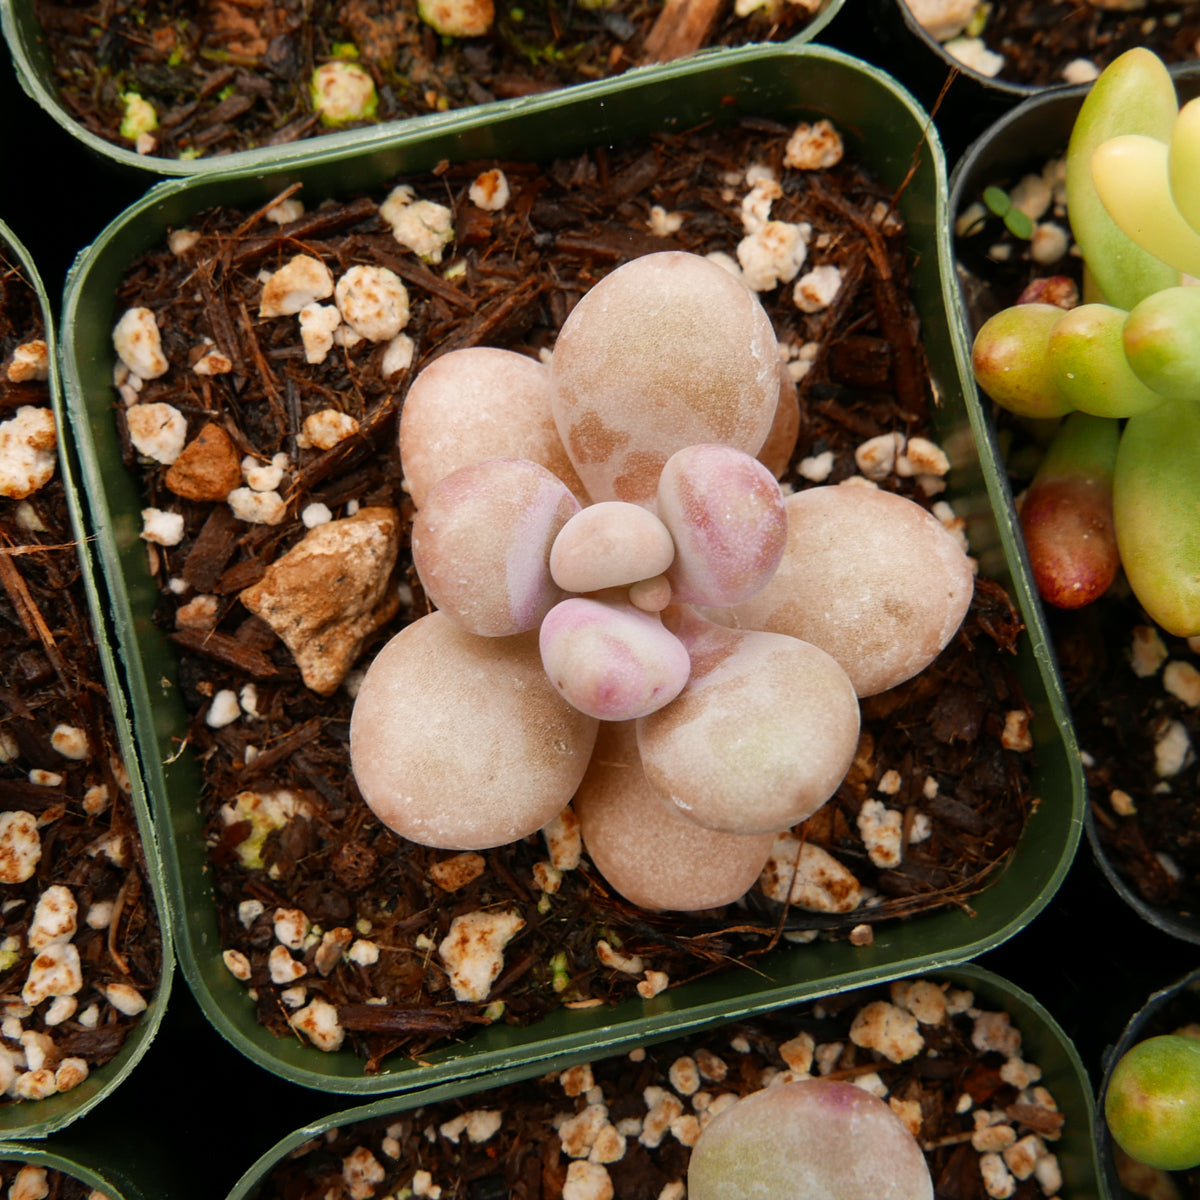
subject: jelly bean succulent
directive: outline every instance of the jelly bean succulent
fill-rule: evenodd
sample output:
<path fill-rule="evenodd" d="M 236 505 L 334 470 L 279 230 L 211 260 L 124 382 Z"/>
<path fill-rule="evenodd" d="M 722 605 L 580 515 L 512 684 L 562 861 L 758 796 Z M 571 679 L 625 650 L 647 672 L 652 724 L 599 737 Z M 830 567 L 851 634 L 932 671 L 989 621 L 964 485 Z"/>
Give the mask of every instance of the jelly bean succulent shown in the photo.
<path fill-rule="evenodd" d="M 1170 1033 L 1148 1038 L 1130 1047 L 1115 1064 L 1104 1096 L 1104 1112 L 1109 1131 L 1120 1147 L 1136 1161 L 1164 1170 L 1187 1170 L 1200 1165 L 1200 1038 L 1183 1033 Z"/>
<path fill-rule="evenodd" d="M 1104 594 L 1120 567 L 1146 613 L 1171 634 L 1200 635 L 1200 288 L 1190 286 L 1200 274 L 1200 99 L 1179 106 L 1171 76 L 1158 56 L 1141 48 L 1126 52 L 1105 69 L 1086 96 L 1069 140 L 1065 192 L 1072 231 L 1084 261 L 1084 302 L 1068 310 L 1036 300 L 1006 308 L 985 322 L 974 340 L 973 363 L 977 381 L 998 404 L 1023 417 L 1062 418 L 1021 515 L 1039 589 L 1048 601 L 1065 608 L 1079 608 Z"/>
<path fill-rule="evenodd" d="M 972 565 L 954 537 L 917 503 L 871 487 L 823 486 L 785 497 L 778 483 L 800 428 L 796 390 L 782 368 L 773 327 L 753 292 L 724 268 L 698 255 L 666 251 L 636 259 L 606 276 L 579 301 L 562 327 L 549 365 L 511 350 L 481 347 L 448 352 L 421 371 L 405 398 L 399 433 L 400 461 L 416 510 L 411 537 L 413 564 L 434 610 L 402 629 L 373 660 L 358 691 L 351 726 L 351 762 L 362 796 L 384 823 L 410 840 L 444 849 L 476 850 L 520 839 L 547 826 L 573 799 L 587 849 L 615 890 L 647 908 L 698 909 L 734 901 L 758 879 L 776 833 L 803 821 L 835 792 L 854 758 L 859 732 L 859 698 L 895 685 L 927 666 L 957 631 L 973 592 Z"/>

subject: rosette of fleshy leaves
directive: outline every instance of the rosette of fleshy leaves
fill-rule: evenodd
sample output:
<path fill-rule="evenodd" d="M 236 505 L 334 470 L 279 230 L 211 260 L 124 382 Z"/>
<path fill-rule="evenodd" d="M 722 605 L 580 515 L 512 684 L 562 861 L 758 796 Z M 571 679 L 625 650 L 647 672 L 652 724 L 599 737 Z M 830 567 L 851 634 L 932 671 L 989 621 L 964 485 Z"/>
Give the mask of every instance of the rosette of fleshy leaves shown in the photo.
<path fill-rule="evenodd" d="M 445 849 L 480 849 L 517 840 L 545 827 L 573 800 L 592 861 L 617 891 L 648 908 L 703 908 L 733 901 L 754 884 L 777 834 L 809 816 L 834 793 L 854 758 L 859 732 L 858 697 L 915 674 L 948 642 L 965 612 L 973 588 L 970 561 L 940 523 L 911 501 L 869 488 L 819 488 L 786 499 L 778 483 L 800 428 L 796 389 L 782 368 L 775 333 L 755 294 L 727 270 L 693 253 L 667 252 L 637 259 L 607 276 L 580 300 L 563 326 L 549 366 L 516 352 L 487 348 L 454 351 L 432 362 L 413 383 L 403 407 L 399 450 L 416 511 L 411 540 L 414 565 L 434 611 L 407 626 L 376 656 L 358 692 L 351 727 L 352 766 L 363 797 L 385 824 L 413 841 Z M 884 557 L 899 554 L 876 570 L 915 577 L 935 598 L 932 606 L 902 598 L 889 609 L 909 616 L 887 646 L 873 643 L 879 623 L 853 603 L 854 587 L 873 572 L 854 553 Z M 840 631 L 810 637 L 803 615 L 834 610 L 850 595 Z M 838 601 L 803 599 L 803 588 L 821 576 Z M 810 520 L 795 514 L 797 501 L 828 492 Z"/>
<path fill-rule="evenodd" d="M 1200 290 L 1194 283 L 1200 276 L 1200 99 L 1180 107 L 1171 75 L 1155 53 L 1139 47 L 1116 58 L 1092 85 L 1073 126 L 1066 162 L 1066 201 L 1072 232 L 1085 264 L 1083 303 L 1067 309 L 1040 301 L 1034 288 L 1028 301 L 1003 310 L 984 323 L 976 337 L 973 358 L 977 381 L 998 404 L 1022 416 L 1061 418 L 1021 515 L 1035 577 L 1043 597 L 1061 608 L 1079 608 L 1105 593 L 1121 568 L 1147 615 L 1174 635 L 1200 635 Z"/>

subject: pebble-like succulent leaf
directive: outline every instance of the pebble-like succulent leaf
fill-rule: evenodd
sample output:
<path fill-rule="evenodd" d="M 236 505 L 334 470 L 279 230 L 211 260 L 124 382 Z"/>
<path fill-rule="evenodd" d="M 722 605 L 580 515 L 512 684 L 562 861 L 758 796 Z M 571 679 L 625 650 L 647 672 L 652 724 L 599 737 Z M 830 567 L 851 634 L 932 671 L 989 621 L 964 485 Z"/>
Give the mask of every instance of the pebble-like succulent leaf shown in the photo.
<path fill-rule="evenodd" d="M 976 334 L 972 351 L 972 365 L 977 382 L 996 403 L 1019 416 L 1034 417 L 1056 417 L 1071 411 L 1071 402 L 1059 389 L 1049 353 L 1049 339 L 1064 310 L 1053 304 L 1026 303 L 1003 309 L 988 319 Z"/>
<path fill-rule="evenodd" d="M 1167 288 L 1145 299 L 1130 312 L 1123 327 L 1123 346 L 1131 368 L 1146 385 L 1169 398 L 1200 404 L 1200 286 Z"/>

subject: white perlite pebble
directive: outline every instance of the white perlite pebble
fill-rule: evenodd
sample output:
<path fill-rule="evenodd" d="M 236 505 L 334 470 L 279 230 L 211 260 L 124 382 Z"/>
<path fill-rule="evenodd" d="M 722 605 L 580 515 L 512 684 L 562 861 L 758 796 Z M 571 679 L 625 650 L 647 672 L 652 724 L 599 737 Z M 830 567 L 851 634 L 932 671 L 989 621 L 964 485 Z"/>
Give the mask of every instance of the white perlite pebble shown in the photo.
<path fill-rule="evenodd" d="M 906 0 L 911 13 L 921 27 L 938 42 L 944 42 L 962 33 L 973 17 L 979 5 L 978 0 Z"/>
<path fill-rule="evenodd" d="M 415 343 L 408 335 L 401 333 L 391 340 L 386 347 L 380 363 L 380 371 L 384 378 L 407 370 L 412 364 L 415 354 Z"/>
<path fill-rule="evenodd" d="M 822 311 L 828 307 L 836 297 L 842 283 L 842 273 L 836 265 L 822 264 L 802 276 L 796 283 L 793 292 L 793 300 L 797 308 L 803 312 L 811 314 Z"/>
<path fill-rule="evenodd" d="M 301 436 L 302 444 L 323 451 L 331 449 L 347 438 L 351 437 L 360 430 L 360 422 L 350 414 L 331 408 L 326 408 L 306 417 L 303 423 Z"/>
<path fill-rule="evenodd" d="M 235 722 L 241 714 L 237 693 L 229 689 L 221 689 L 212 698 L 205 719 L 207 725 L 212 728 L 223 728 Z"/>
<path fill-rule="evenodd" d="M 56 726 L 51 735 L 51 744 L 55 751 L 64 757 L 76 761 L 86 760 L 90 752 L 86 731 L 79 727 L 61 723 Z"/>
<path fill-rule="evenodd" d="M 342 1177 L 347 1186 L 350 1200 L 367 1200 L 375 1194 L 377 1184 L 382 1183 L 386 1173 L 383 1167 L 367 1146 L 358 1146 L 342 1162 Z"/>
<path fill-rule="evenodd" d="M 63 885 L 52 885 L 43 892 L 38 900 L 27 936 L 29 946 L 37 953 L 53 944 L 70 942 L 78 927 L 78 912 L 77 903 L 71 890 Z"/>
<path fill-rule="evenodd" d="M 147 1009 L 147 1002 L 143 996 L 137 989 L 130 985 L 118 982 L 109 985 L 104 989 L 104 993 L 110 1004 L 125 1016 L 136 1016 Z"/>
<path fill-rule="evenodd" d="M 259 310 L 260 317 L 273 317 L 298 314 L 305 307 L 332 295 L 334 291 L 333 275 L 325 264 L 312 256 L 300 254 L 294 257 L 267 278 L 265 282 Z"/>
<path fill-rule="evenodd" d="M 757 292 L 769 291 L 782 282 L 787 283 L 796 277 L 807 256 L 807 246 L 800 226 L 786 222 L 772 220 L 765 223 L 762 227 L 741 240 L 736 249 L 737 258 L 742 270 L 742 277 L 747 286 Z"/>
<path fill-rule="evenodd" d="M 409 300 L 407 291 L 399 276 L 386 267 L 371 265 L 357 265 L 348 269 L 338 281 L 335 290 L 335 299 L 344 321 L 359 334 L 373 342 L 386 342 L 393 338 L 405 327 L 409 319 Z"/>
<path fill-rule="evenodd" d="M 892 868 L 899 864 L 902 857 L 903 815 L 900 811 L 888 809 L 880 800 L 869 799 L 861 805 L 857 819 L 857 827 L 873 864 L 881 868 Z"/>
<path fill-rule="evenodd" d="M 161 336 L 154 313 L 146 307 L 136 307 L 126 310 L 113 330 L 113 345 L 118 356 L 132 374 L 143 380 L 158 378 L 169 369 L 169 363 L 161 348 Z"/>
<path fill-rule="evenodd" d="M 468 195 L 471 203 L 486 211 L 498 211 L 504 208 L 510 198 L 510 187 L 505 173 L 500 168 L 494 168 L 480 174 L 471 184 Z"/>
<path fill-rule="evenodd" d="M 1005 64 L 1003 55 L 990 51 L 980 38 L 959 37 L 951 40 L 944 44 L 944 50 L 964 66 L 988 77 L 994 77 L 1001 71 Z"/>
<path fill-rule="evenodd" d="M 286 454 L 280 453 L 272 457 L 270 461 L 264 463 L 252 455 L 245 456 L 241 463 L 242 472 L 248 487 L 257 492 L 277 491 L 283 481 L 290 461 Z"/>
<path fill-rule="evenodd" d="M 1185 726 L 1180 721 L 1167 721 L 1162 724 L 1157 732 L 1154 749 L 1156 774 L 1161 778 L 1170 778 L 1180 773 L 1189 763 L 1192 757 L 1192 749 L 1189 735 Z"/>
<path fill-rule="evenodd" d="M 787 167 L 803 170 L 813 170 L 829 168 L 839 163 L 843 155 L 843 144 L 840 134 L 828 120 L 820 120 L 812 124 L 802 123 L 796 126 L 785 149 L 784 163 Z"/>
<path fill-rule="evenodd" d="M 46 380 L 49 375 L 49 357 L 47 343 L 41 339 L 35 339 L 17 346 L 6 370 L 7 380 L 15 383 Z"/>
<path fill-rule="evenodd" d="M 222 959 L 225 966 L 234 977 L 242 982 L 248 981 L 253 971 L 250 962 L 243 953 L 234 949 L 228 949 L 223 952 Z"/>
<path fill-rule="evenodd" d="M 924 1039 L 919 1030 L 917 1019 L 914 1015 L 886 1001 L 869 1002 L 855 1017 L 849 1033 L 851 1041 L 857 1046 L 878 1051 L 894 1063 L 906 1061 L 919 1053 L 924 1046 Z"/>
<path fill-rule="evenodd" d="M 0 883 L 22 883 L 31 878 L 41 857 L 41 844 L 36 817 L 24 810 L 11 810 L 0 813 Z"/>
<path fill-rule="evenodd" d="M 342 316 L 337 306 L 313 303 L 305 306 L 297 313 L 301 339 L 305 352 L 305 361 L 310 364 L 318 364 L 323 363 L 334 344 L 334 335 L 342 323 Z"/>
<path fill-rule="evenodd" d="M 1154 674 L 1168 658 L 1168 652 L 1155 626 L 1141 625 L 1134 628 L 1130 650 L 1130 663 L 1135 674 L 1140 678 L 1145 678 Z"/>
<path fill-rule="evenodd" d="M 1193 708 L 1200 706 L 1200 673 L 1191 663 L 1176 660 L 1167 663 L 1163 675 L 1163 685 L 1166 691 Z"/>
<path fill-rule="evenodd" d="M 277 908 L 273 915 L 274 934 L 278 942 L 289 949 L 298 950 L 302 948 L 310 927 L 310 922 L 302 910 L 295 908 Z"/>
<path fill-rule="evenodd" d="M 562 1191 L 563 1200 L 612 1200 L 614 1193 L 612 1181 L 605 1167 L 601 1164 L 583 1160 L 574 1160 L 569 1164 L 565 1181 Z"/>
<path fill-rule="evenodd" d="M 1006 1200 L 1016 1191 L 1016 1181 L 1007 1169 L 999 1153 L 984 1153 L 980 1159 L 980 1169 L 987 1194 L 995 1200 Z"/>
<path fill-rule="evenodd" d="M 24 500 L 44 486 L 53 477 L 57 462 L 56 453 L 57 442 L 53 414 L 50 409 L 24 405 L 8 420 L 0 423 L 0 495 L 15 500 Z"/>
<path fill-rule="evenodd" d="M 287 505 L 278 492 L 272 490 L 260 492 L 246 486 L 230 491 L 227 501 L 235 517 L 250 524 L 276 525 L 281 523 L 287 515 Z"/>
<path fill-rule="evenodd" d="M 70 942 L 49 945 L 34 958 L 21 993 L 22 999 L 25 1004 L 35 1007 L 47 998 L 77 993 L 83 986 L 81 966 L 77 948 Z"/>
<path fill-rule="evenodd" d="M 142 510 L 143 527 L 140 535 L 143 540 L 167 547 L 177 545 L 183 540 L 185 527 L 183 515 L 151 507 Z"/>
<path fill-rule="evenodd" d="M 321 502 L 312 502 L 301 511 L 301 520 L 305 527 L 311 529 L 330 522 L 333 518 L 332 512 L 328 506 Z"/>
<path fill-rule="evenodd" d="M 306 974 L 307 970 L 303 962 L 296 960 L 286 946 L 276 944 L 268 955 L 268 968 L 272 982 L 282 986 L 292 983 Z"/>
<path fill-rule="evenodd" d="M 438 947 L 439 954 L 450 974 L 450 981 L 457 1000 L 464 1002 L 479 1002 L 484 1001 L 503 965 L 503 951 L 508 942 L 525 926 L 525 921 L 514 909 L 496 912 L 478 911 L 454 917 L 448 934 Z"/>
<path fill-rule="evenodd" d="M 1094 61 L 1082 58 L 1071 61 L 1063 67 L 1061 74 L 1064 81 L 1069 84 L 1081 84 L 1093 82 L 1100 75 L 1100 68 Z"/>
<path fill-rule="evenodd" d="M 415 199 L 413 189 L 406 185 L 400 185 L 391 191 L 379 209 L 380 216 L 390 227 L 395 240 L 428 262 L 440 264 L 444 249 L 454 238 L 451 209 L 433 202 Z"/>
<path fill-rule="evenodd" d="M 323 1000 L 317 999 L 290 1017 L 289 1024 L 308 1039 L 318 1049 L 328 1052 L 334 1052 L 340 1048 L 344 1039 L 345 1031 L 338 1020 L 336 1007 Z"/>
<path fill-rule="evenodd" d="M 168 465 L 174 463 L 182 452 L 187 439 L 187 420 L 179 410 L 166 403 L 134 404 L 126 410 L 126 420 L 131 442 L 139 453 L 155 461 Z"/>

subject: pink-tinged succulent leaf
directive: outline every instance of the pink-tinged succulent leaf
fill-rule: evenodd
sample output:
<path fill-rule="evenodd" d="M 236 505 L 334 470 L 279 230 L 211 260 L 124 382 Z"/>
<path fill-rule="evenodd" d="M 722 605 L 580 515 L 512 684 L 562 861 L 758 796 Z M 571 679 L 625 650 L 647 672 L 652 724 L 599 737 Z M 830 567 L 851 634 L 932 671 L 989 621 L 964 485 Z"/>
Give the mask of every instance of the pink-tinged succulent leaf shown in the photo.
<path fill-rule="evenodd" d="M 689 447 L 674 453 L 665 466 L 658 487 L 658 511 L 676 546 L 675 560 L 667 572 L 673 602 L 721 606 L 742 603 L 764 587 L 780 564 L 787 538 L 787 517 L 782 493 L 770 470 L 750 455 L 727 446 L 707 444 Z"/>
<path fill-rule="evenodd" d="M 602 723 L 590 765 L 573 803 L 588 856 L 609 885 L 628 901 L 651 910 L 695 911 L 735 902 L 754 885 L 769 856 L 774 835 L 734 835 L 706 829 L 685 818 L 651 788 L 642 771 L 633 722 Z"/>
<path fill-rule="evenodd" d="M 1055 304 L 1028 303 L 1005 308 L 991 317 L 979 328 L 972 347 L 972 367 L 979 386 L 998 404 L 1017 415 L 1031 417 L 1055 417 L 1071 410 L 1071 403 L 1058 388 L 1048 347 L 1051 332 L 1065 312 Z"/>
<path fill-rule="evenodd" d="M 915 502 L 881 489 L 840 485 L 811 488 L 787 497 L 788 541 L 782 562 L 768 585 L 745 604 L 709 615 L 731 625 L 786 634 L 821 647 L 843 666 L 860 696 L 870 696 L 899 684 L 928 666 L 959 629 L 975 590 L 972 564 L 957 539 L 937 519 Z"/>
<path fill-rule="evenodd" d="M 551 550 L 549 565 L 552 578 L 565 592 L 586 593 L 621 587 L 661 575 L 673 561 L 676 551 L 670 533 L 659 518 L 645 508 L 620 501 L 602 501 L 582 509 L 560 530 Z"/>
<path fill-rule="evenodd" d="M 584 774 L 595 740 L 597 722 L 566 703 L 545 679 L 535 633 L 508 638 L 482 638 L 462 630 L 446 615 L 437 611 L 415 621 L 390 640 L 370 666 L 355 701 L 350 730 L 351 766 L 362 796 L 382 822 L 401 835 L 421 844 L 452 850 L 478 850 L 515 841 L 542 828 L 568 804 Z"/>
<path fill-rule="evenodd" d="M 683 644 L 665 628 L 659 617 L 617 599 L 576 596 L 557 604 L 540 625 L 541 658 L 551 684 L 567 701 L 582 712 L 604 720 L 628 720 L 653 711 L 674 700 L 686 682 L 691 662 Z"/>
<path fill-rule="evenodd" d="M 756 456 L 772 473 L 777 479 L 782 479 L 790 464 L 797 445 L 801 423 L 801 414 L 798 389 L 790 374 L 781 365 L 779 398 L 775 416 L 765 441 Z"/>
<path fill-rule="evenodd" d="M 853 686 L 843 669 L 823 650 L 788 636 L 720 627 L 685 608 L 668 610 L 668 622 L 687 647 L 693 665 L 688 683 L 671 704 L 639 720 L 637 730 L 643 768 L 651 786 L 688 818 L 710 829 L 739 834 L 778 832 L 809 817 L 835 792 L 852 762 L 859 736 L 860 712 Z"/>
<path fill-rule="evenodd" d="M 426 366 L 409 387 L 401 412 L 398 443 L 406 484 L 418 508 L 423 505 L 429 489 L 440 479 L 467 464 L 494 457 L 522 458 L 537 462 L 557 476 L 582 500 L 586 495 L 559 437 L 551 409 L 551 384 L 547 366 L 515 351 L 489 347 L 471 347 L 446 353 Z"/>
<path fill-rule="evenodd" d="M 550 576 L 549 561 L 555 538 L 581 508 L 567 486 L 543 466 L 521 459 L 488 459 L 458 469 L 432 486 L 414 520 L 411 539 L 414 564 L 430 600 L 465 629 L 485 637 L 504 636 L 533 630 L 563 594 Z"/>
<path fill-rule="evenodd" d="M 725 269 L 696 254 L 670 251 L 639 257 L 607 275 L 578 302 L 560 331 L 551 365 L 554 416 L 568 454 L 593 499 L 614 499 L 651 505 L 663 465 L 675 451 L 696 443 L 721 442 L 755 455 L 763 444 L 779 406 L 780 380 L 777 343 L 771 324 L 755 294 Z"/>
<path fill-rule="evenodd" d="M 1028 489 L 1019 515 L 1035 583 L 1043 600 L 1066 610 L 1085 606 L 1104 594 L 1115 579 L 1120 563 L 1113 517 L 1112 488 L 1120 431 L 1118 421 L 1079 412 L 1069 414 L 1059 426 Z"/>
<path fill-rule="evenodd" d="M 887 1103 L 847 1080 L 810 1079 L 783 1083 L 751 1093 L 712 1119 L 703 1129 L 690 1158 L 687 1181 L 689 1200 L 758 1200 L 783 1196 L 796 1200 L 932 1200 L 934 1193 L 930 1172 L 917 1141 Z"/>

